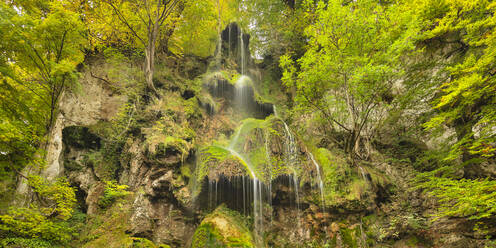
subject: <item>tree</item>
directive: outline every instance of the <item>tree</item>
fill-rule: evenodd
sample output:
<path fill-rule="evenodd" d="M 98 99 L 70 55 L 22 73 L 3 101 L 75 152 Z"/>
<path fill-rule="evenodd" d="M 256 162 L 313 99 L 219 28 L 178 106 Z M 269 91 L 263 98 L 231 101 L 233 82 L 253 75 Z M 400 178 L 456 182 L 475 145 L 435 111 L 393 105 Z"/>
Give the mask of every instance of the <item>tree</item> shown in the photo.
<path fill-rule="evenodd" d="M 387 105 L 391 100 L 391 92 L 394 81 L 402 75 L 399 65 L 399 54 L 409 46 L 408 42 L 404 42 L 398 34 L 394 17 L 386 7 L 373 0 L 353 2 L 342 5 L 342 1 L 334 0 L 327 3 L 319 1 L 315 14 L 315 22 L 306 29 L 306 33 L 309 40 L 305 54 L 295 62 L 289 53 L 282 57 L 280 63 L 284 71 L 282 80 L 288 88 L 296 88 L 296 102 L 300 108 L 319 112 L 326 123 L 325 128 L 330 136 L 338 130 L 345 132 L 345 139 L 341 143 L 352 159 L 360 156 L 359 148 L 364 130 L 372 128 L 371 125 L 378 122 L 380 118 L 374 111 Z"/>
<path fill-rule="evenodd" d="M 240 5 L 243 9 L 241 14 L 243 19 L 242 24 L 248 27 L 251 35 L 250 43 L 253 49 L 257 54 L 270 56 L 277 59 L 288 51 L 294 52 L 298 58 L 303 55 L 306 42 L 304 31 L 306 27 L 310 24 L 311 17 L 310 12 L 312 14 L 314 1 L 288 1 L 283 1 L 251 0 L 249 1 L 241 1 Z"/>
<path fill-rule="evenodd" d="M 238 0 L 213 0 L 197 1 L 189 0 L 184 2 L 184 8 L 181 14 L 181 20 L 177 24 L 176 29 L 172 35 L 172 44 L 176 47 L 170 47 L 180 54 L 193 54 L 198 56 L 205 57 L 213 55 L 215 50 L 220 43 L 218 42 L 220 31 L 232 21 L 236 19 L 239 15 L 238 8 Z"/>
<path fill-rule="evenodd" d="M 496 155 L 496 107 L 496 81 L 495 77 L 496 53 L 496 4 L 489 1 L 467 1 L 434 1 L 437 6 L 434 25 L 431 11 L 424 11 L 434 5 L 433 1 L 424 1 L 419 14 L 425 21 L 427 27 L 421 39 L 426 40 L 439 39 L 450 44 L 454 44 L 454 52 L 461 54 L 462 58 L 444 69 L 449 73 L 450 79 L 445 82 L 440 82 L 439 91 L 439 97 L 435 98 L 433 109 L 436 110 L 436 115 L 423 125 L 430 130 L 442 128 L 446 125 L 455 128 L 457 141 L 446 158 L 452 160 L 461 157 L 465 163 L 473 159 L 488 159 Z"/>
<path fill-rule="evenodd" d="M 59 101 L 63 91 L 76 85 L 78 74 L 75 67 L 83 61 L 84 55 L 82 51 L 85 41 L 81 34 L 83 26 L 78 14 L 64 8 L 64 3 L 60 1 L 42 1 L 32 0 L 19 2 L 0 2 L 0 52 L 0 119 L 0 129 L 2 133 L 0 137 L 0 163 L 5 173 L 20 171 L 23 167 L 32 162 L 37 151 L 44 148 L 42 142 L 48 140 L 46 135 L 51 129 L 55 121 Z"/>
<path fill-rule="evenodd" d="M 209 0 L 207 1 L 185 1 L 181 21 L 178 23 L 177 28 L 171 36 L 169 47 L 172 53 L 181 55 L 184 54 L 192 54 L 203 57 L 211 56 L 214 52 L 217 38 L 217 21 L 215 8 L 215 4 L 213 0 Z"/>
<path fill-rule="evenodd" d="M 144 48 L 145 54 L 144 70 L 147 87 L 152 91 L 156 93 L 153 81 L 153 78 L 155 62 L 156 44 L 160 34 L 161 29 L 166 22 L 174 14 L 174 10 L 178 9 L 178 5 L 183 1 L 179 0 L 172 0 L 168 1 L 158 0 L 130 1 L 124 0 L 101 0 L 110 6 L 114 14 L 119 20 L 131 33 Z"/>
<path fill-rule="evenodd" d="M 57 1 L 33 1 L 23 1 L 19 4 L 1 4 L 1 11 L 2 39 L 0 45 L 5 52 L 0 63 L 0 72 L 5 85 L 9 84 L 20 86 L 38 96 L 49 109 L 49 114 L 45 124 L 46 130 L 49 131 L 55 120 L 58 101 L 64 89 L 75 85 L 77 80 L 76 66 L 82 62 L 84 58 L 82 51 L 84 40 L 81 34 L 83 30 L 83 25 L 78 15 L 64 8 L 63 2 Z"/>

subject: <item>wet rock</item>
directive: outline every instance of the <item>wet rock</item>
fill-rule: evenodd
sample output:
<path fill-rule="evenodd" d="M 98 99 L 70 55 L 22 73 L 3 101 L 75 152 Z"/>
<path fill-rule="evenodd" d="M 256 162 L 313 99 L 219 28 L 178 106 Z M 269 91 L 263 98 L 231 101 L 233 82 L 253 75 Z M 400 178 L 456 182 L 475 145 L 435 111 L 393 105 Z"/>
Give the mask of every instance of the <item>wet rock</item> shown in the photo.
<path fill-rule="evenodd" d="M 246 222 L 240 214 L 223 206 L 220 206 L 212 213 L 205 217 L 196 230 L 192 242 L 192 248 L 209 247 L 256 247 L 254 239 L 247 226 Z"/>

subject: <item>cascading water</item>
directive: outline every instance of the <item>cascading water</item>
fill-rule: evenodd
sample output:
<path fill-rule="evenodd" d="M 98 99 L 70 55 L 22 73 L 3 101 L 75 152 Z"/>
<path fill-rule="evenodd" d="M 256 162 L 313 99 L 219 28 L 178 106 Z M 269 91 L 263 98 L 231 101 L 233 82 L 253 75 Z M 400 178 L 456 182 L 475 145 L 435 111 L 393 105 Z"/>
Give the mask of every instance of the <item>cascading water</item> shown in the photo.
<path fill-rule="evenodd" d="M 361 166 L 358 166 L 359 169 L 361 174 L 364 181 L 367 182 L 368 181 L 366 175 L 365 171 L 364 170 Z"/>
<path fill-rule="evenodd" d="M 208 174 L 208 185 L 204 185 L 208 192 L 208 198 L 202 198 L 208 201 L 208 207 L 213 211 L 219 204 L 224 203 L 230 208 L 237 210 L 245 215 L 253 214 L 253 231 L 257 247 L 263 247 L 264 223 L 264 212 L 272 218 L 272 184 L 274 179 L 275 199 L 279 201 L 277 197 L 279 190 L 278 186 L 289 186 L 289 191 L 284 190 L 282 194 L 291 193 L 282 198 L 297 210 L 298 236 L 303 234 L 302 224 L 301 201 L 304 192 L 299 185 L 304 183 L 303 178 L 304 173 L 299 153 L 298 144 L 295 137 L 284 120 L 278 117 L 276 106 L 271 113 L 269 104 L 269 111 L 262 115 L 264 119 L 272 113 L 283 123 L 282 134 L 284 141 L 281 151 L 277 143 L 273 145 L 270 132 L 264 132 L 265 146 L 261 151 L 265 148 L 265 162 L 260 163 L 260 157 L 254 159 L 248 144 L 253 141 L 246 134 L 251 125 L 244 126 L 246 119 L 240 127 L 232 134 L 229 145 L 216 147 L 230 156 L 238 159 L 241 163 L 227 166 L 235 166 L 244 165 L 245 170 L 236 174 L 229 174 L 223 175 L 224 171 L 218 170 Z M 254 112 L 262 108 L 267 109 L 265 103 L 260 104 L 254 100 L 254 92 L 252 79 L 247 74 L 247 61 L 249 53 L 247 46 L 247 41 L 243 37 L 243 31 L 230 25 L 223 37 L 228 37 L 229 46 L 225 54 L 236 56 L 241 74 L 234 85 L 226 79 L 222 79 L 222 72 L 213 73 L 215 84 L 208 84 L 210 95 L 226 98 L 228 103 L 232 104 L 234 114 L 241 111 L 243 115 L 258 118 Z M 324 206 L 324 195 L 320 167 L 310 152 L 309 159 L 314 164 L 317 174 L 316 178 L 323 206 Z M 285 168 L 283 174 L 273 174 L 273 168 L 279 169 L 280 165 Z M 239 44 L 230 44 L 235 41 L 237 36 L 239 40 Z M 264 209 L 264 203 L 270 206 Z M 241 115 L 234 115 L 235 119 Z"/>
<path fill-rule="evenodd" d="M 265 137 L 265 144 L 266 156 L 266 160 L 268 164 L 268 168 L 269 166 L 272 172 L 272 165 L 269 147 L 269 141 L 268 137 Z M 268 188 L 269 195 L 268 199 L 268 203 L 271 209 L 272 209 L 272 198 L 270 194 L 271 194 L 272 190 L 272 179 L 273 181 L 272 173 L 270 173 L 269 183 Z M 272 223 L 272 213 L 270 216 Z"/>
<path fill-rule="evenodd" d="M 287 165 L 294 171 L 292 177 L 295 196 L 295 204 L 296 202 L 298 220 L 297 221 L 298 225 L 298 229 L 301 234 L 302 230 L 301 225 L 301 220 L 299 192 L 299 182 L 298 178 L 296 164 L 297 166 L 297 150 L 295 141 L 294 137 L 291 133 L 287 124 L 283 121 L 284 126 L 285 130 L 287 139 L 286 140 L 286 152 L 287 156 L 286 161 Z"/>
<path fill-rule="evenodd" d="M 309 156 L 316 169 L 317 173 L 317 181 L 320 192 L 321 200 L 322 207 L 325 213 L 325 200 L 324 195 L 323 182 L 320 173 L 320 167 L 319 165 L 314 158 L 313 154 L 309 152 Z"/>
<path fill-rule="evenodd" d="M 262 240 L 261 242 L 263 231 L 263 202 L 262 193 L 263 183 L 258 179 L 256 175 L 253 167 L 250 162 L 237 152 L 230 146 L 235 146 L 235 143 L 231 143 L 231 145 L 226 149 L 233 155 L 242 161 L 242 163 L 246 165 L 246 167 L 249 171 L 251 176 L 253 187 L 253 207 L 254 227 L 254 231 L 257 242 L 257 244 L 261 244 Z"/>
<path fill-rule="evenodd" d="M 248 76 L 243 75 L 242 74 L 236 82 L 235 87 L 235 101 L 239 110 L 247 110 L 249 106 L 247 106 L 249 96 L 249 92 L 248 92 L 251 80 Z"/>
<path fill-rule="evenodd" d="M 240 60 L 241 74 L 244 75 L 245 73 L 245 49 L 243 36 L 243 32 L 241 30 L 240 35 Z"/>
<path fill-rule="evenodd" d="M 294 137 L 291 133 L 289 127 L 284 120 L 280 118 L 283 124 L 288 138 L 287 145 L 288 160 L 290 164 L 294 163 L 296 158 L 296 149 L 297 149 L 295 144 Z M 319 188 L 321 200 L 321 204 L 324 211 L 325 211 L 324 189 L 320 168 L 312 153 L 308 151 L 310 159 L 315 167 L 316 171 L 316 176 L 317 182 L 316 182 Z M 296 197 L 296 202 L 298 206 L 298 212 L 299 210 L 298 187 L 296 173 L 294 173 L 294 181 Z M 274 104 L 273 111 L 275 116 L 278 117 L 277 109 Z"/>

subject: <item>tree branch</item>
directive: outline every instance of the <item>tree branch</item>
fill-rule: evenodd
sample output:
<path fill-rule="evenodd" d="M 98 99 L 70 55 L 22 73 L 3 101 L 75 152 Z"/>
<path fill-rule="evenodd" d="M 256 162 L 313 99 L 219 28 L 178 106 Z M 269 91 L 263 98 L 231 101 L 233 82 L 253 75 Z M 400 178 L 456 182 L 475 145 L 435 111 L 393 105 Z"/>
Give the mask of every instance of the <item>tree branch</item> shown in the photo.
<path fill-rule="evenodd" d="M 120 21 L 128 27 L 135 37 L 139 39 L 144 46 L 146 46 L 146 43 L 137 33 L 130 25 L 124 16 L 112 2 L 108 0 L 103 0 L 112 7 L 114 11 L 117 15 Z"/>

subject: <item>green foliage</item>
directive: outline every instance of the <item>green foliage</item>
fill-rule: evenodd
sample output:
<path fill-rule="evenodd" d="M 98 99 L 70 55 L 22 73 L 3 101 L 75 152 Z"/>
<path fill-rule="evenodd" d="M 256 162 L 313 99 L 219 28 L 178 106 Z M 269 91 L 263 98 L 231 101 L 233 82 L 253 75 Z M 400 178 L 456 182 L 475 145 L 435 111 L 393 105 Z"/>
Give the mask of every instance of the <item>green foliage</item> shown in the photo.
<path fill-rule="evenodd" d="M 11 247 L 30 248 L 50 248 L 54 247 L 53 244 L 42 239 L 32 238 L 6 238 L 1 240 L 0 241 L 0 245 L 3 247 Z"/>
<path fill-rule="evenodd" d="M 38 196 L 44 199 L 44 201 L 53 202 L 50 207 L 42 208 L 40 210 L 44 215 L 49 216 L 57 216 L 58 219 L 67 220 L 71 216 L 73 211 L 73 207 L 76 202 L 75 196 L 74 189 L 70 187 L 69 183 L 66 179 L 62 178 L 58 178 L 54 183 L 49 183 L 44 179 L 39 176 L 32 176 L 28 178 L 28 184 Z"/>
<path fill-rule="evenodd" d="M 4 215 L 0 215 L 0 230 L 5 233 L 12 236 L 31 238 L 39 238 L 56 242 L 67 242 L 73 238 L 72 228 L 66 222 L 72 216 L 74 204 L 76 203 L 74 189 L 72 189 L 67 181 L 61 178 L 52 183 L 50 183 L 38 176 L 32 176 L 28 178 L 28 183 L 36 195 L 38 196 L 39 202 L 35 202 L 28 208 L 12 208 Z"/>
<path fill-rule="evenodd" d="M 395 26 L 396 22 L 394 8 L 388 8 L 373 1 L 356 1 L 343 6 L 342 1 L 336 0 L 325 3 L 320 1 L 315 12 L 316 21 L 307 27 L 305 33 L 310 40 L 304 56 L 295 61 L 290 53 L 281 57 L 280 64 L 284 71 L 282 79 L 284 84 L 291 90 L 296 90 L 295 100 L 299 109 L 304 112 L 317 112 L 327 121 L 324 127 L 327 131 L 340 130 L 346 132 L 347 136 L 342 142 L 347 152 L 355 153 L 363 130 L 373 128 L 370 114 L 382 105 L 387 105 L 386 96 L 390 93 L 394 80 L 402 76 L 402 69 L 400 65 L 399 55 L 411 48 L 411 43 L 404 41 Z"/>
<path fill-rule="evenodd" d="M 34 1 L 24 1 L 15 5 L 18 12 L 14 10 L 14 5 L 3 2 L 0 6 L 0 22 L 3 29 L 0 46 L 2 51 L 9 51 L 1 56 L 0 67 L 2 81 L 13 85 L 20 90 L 30 91 L 39 98 L 39 104 L 35 110 L 43 113 L 44 125 L 48 129 L 52 126 L 55 119 L 55 111 L 62 92 L 66 87 L 75 87 L 78 75 L 76 71 L 76 66 L 83 61 L 83 54 L 81 50 L 86 42 L 81 34 L 83 30 L 83 24 L 78 14 L 66 8 L 61 1 Z"/>
<path fill-rule="evenodd" d="M 251 35 L 250 45 L 255 54 L 271 57 L 275 59 L 289 51 L 300 55 L 305 45 L 304 29 L 309 25 L 312 18 L 306 11 L 314 1 L 276 1 L 252 0 L 242 2 L 243 10 L 240 22 L 243 27 L 247 26 L 250 30 Z M 255 23 L 258 25 L 250 25 L 250 23 Z"/>
<path fill-rule="evenodd" d="M 496 100 L 496 81 L 493 76 L 493 70 L 495 63 L 496 36 L 494 31 L 496 27 L 496 19 L 494 15 L 496 5 L 488 1 L 441 1 L 436 14 L 436 24 L 431 26 L 425 31 L 423 39 L 430 39 L 437 38 L 442 39 L 451 34 L 456 34 L 455 39 L 462 47 L 464 54 L 461 62 L 453 64 L 445 68 L 450 75 L 451 80 L 442 83 L 439 88 L 441 95 L 434 100 L 434 109 L 438 110 L 437 115 L 423 125 L 428 129 L 442 128 L 446 125 L 456 126 L 458 141 L 452 148 L 446 159 L 453 160 L 464 154 L 469 154 L 483 158 L 493 157 L 496 151 L 494 144 L 496 140 L 496 133 L 494 129 L 496 122 L 496 111 L 494 107 Z M 426 1 L 420 11 L 430 7 L 433 1 Z M 433 22 L 429 13 L 423 13 L 422 17 L 429 21 Z"/>
<path fill-rule="evenodd" d="M 488 179 L 481 180 L 461 179 L 456 179 L 441 177 L 429 176 L 429 172 L 419 176 L 419 186 L 425 189 L 430 194 L 439 199 L 440 206 L 438 214 L 437 212 L 438 217 L 448 216 L 459 217 L 467 217 L 470 219 L 482 219 L 492 217 L 496 212 L 496 206 L 495 202 L 496 196 L 496 181 Z"/>
<path fill-rule="evenodd" d="M 88 166 L 93 167 L 97 176 L 102 180 L 115 180 L 116 172 L 120 166 L 120 159 L 125 158 L 129 154 L 123 151 L 124 146 L 129 136 L 127 133 L 131 130 L 138 127 L 137 113 L 136 113 L 138 106 L 134 103 L 127 103 L 120 106 L 120 108 L 116 115 L 110 122 L 106 121 L 101 121 L 89 127 L 89 134 L 98 136 L 101 140 L 101 149 L 84 154 L 83 162 Z"/>
<path fill-rule="evenodd" d="M 135 102 L 140 102 L 138 100 L 145 91 L 145 86 L 142 81 L 144 76 L 142 69 L 132 64 L 140 57 L 139 53 L 132 53 L 131 55 L 127 55 L 119 49 L 112 47 L 106 47 L 102 49 L 105 60 L 105 63 L 108 64 L 108 68 L 105 68 L 106 75 L 108 79 L 107 86 L 111 87 L 115 91 L 127 96 L 127 97 Z M 92 70 L 98 69 L 89 68 Z"/>
<path fill-rule="evenodd" d="M 185 4 L 183 12 L 183 20 L 171 38 L 171 45 L 170 49 L 177 54 L 192 54 L 204 57 L 213 55 L 217 38 L 217 13 L 215 3 L 213 0 L 206 1 L 185 1 Z"/>
<path fill-rule="evenodd" d="M 19 171 L 29 164 L 38 166 L 42 163 L 33 157 L 36 153 L 43 154 L 39 149 L 45 141 L 44 136 L 54 123 L 56 116 L 58 104 L 62 91 L 67 88 L 76 88 L 78 74 L 75 67 L 83 61 L 83 51 L 85 41 L 82 36 L 83 28 L 81 20 L 77 14 L 70 10 L 65 8 L 62 1 L 43 1 L 32 0 L 17 2 L 0 2 L 0 48 L 2 52 L 0 56 L 0 120 L 0 172 L 1 176 L 12 175 L 13 171 Z"/>
<path fill-rule="evenodd" d="M 128 186 L 126 185 L 120 185 L 118 184 L 114 181 L 106 181 L 105 184 L 106 184 L 105 188 L 104 193 L 100 198 L 98 202 L 98 205 L 102 208 L 106 208 L 113 204 L 116 200 L 121 199 L 125 197 L 131 193 L 127 191 Z"/>

